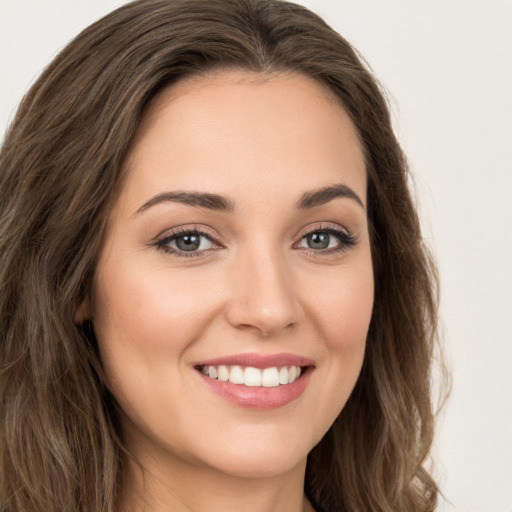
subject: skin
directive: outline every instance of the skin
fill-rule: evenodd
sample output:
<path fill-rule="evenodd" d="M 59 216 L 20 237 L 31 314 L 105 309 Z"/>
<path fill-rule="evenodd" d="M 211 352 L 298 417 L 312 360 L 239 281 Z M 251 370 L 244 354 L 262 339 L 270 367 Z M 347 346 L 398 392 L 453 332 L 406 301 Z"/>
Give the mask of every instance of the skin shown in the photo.
<path fill-rule="evenodd" d="M 138 464 L 129 461 L 119 510 L 133 512 L 141 510 L 213 512 L 230 510 L 295 512 L 312 509 L 302 493 L 307 454 L 320 440 L 346 403 L 360 372 L 373 302 L 373 275 L 365 205 L 366 181 L 363 153 L 353 124 L 339 103 L 319 83 L 294 73 L 259 75 L 243 71 L 226 71 L 183 81 L 158 94 L 146 112 L 126 161 L 127 174 L 109 217 L 90 296 L 77 314 L 77 320 L 92 319 L 109 387 L 122 408 L 122 435 Z M 202 360 L 249 352 L 272 354 L 287 352 L 311 358 L 315 365 L 303 394 L 285 406 L 265 411 L 240 407 L 211 391 L 194 365 Z M 228 197 L 234 211 L 218 211 L 173 201 L 162 201 L 141 210 L 143 205 L 159 194 L 170 191 L 212 193 Z M 208 235 L 193 257 L 176 252 L 176 238 L 165 251 L 158 239 L 182 228 L 203 231 Z M 299 210 L 295 206 L 303 194 L 336 184 L 351 188 L 362 204 L 352 197 L 335 197 L 321 205 Z M 338 229 L 356 239 L 350 247 L 336 235 L 327 235 L 331 249 L 311 248 L 305 234 L 328 228 Z"/>

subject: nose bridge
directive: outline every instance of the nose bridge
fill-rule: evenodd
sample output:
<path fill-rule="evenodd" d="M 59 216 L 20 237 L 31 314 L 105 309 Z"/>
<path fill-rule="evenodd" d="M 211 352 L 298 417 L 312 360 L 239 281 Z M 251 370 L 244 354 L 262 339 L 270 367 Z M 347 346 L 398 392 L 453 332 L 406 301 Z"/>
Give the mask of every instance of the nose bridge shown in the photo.
<path fill-rule="evenodd" d="M 265 243 L 255 244 L 240 250 L 234 263 L 236 267 L 231 285 L 231 295 L 228 307 L 228 319 L 232 325 L 241 328 L 252 328 L 258 330 L 262 336 L 269 337 L 292 325 L 298 321 L 300 316 L 300 307 L 293 280 L 292 270 L 289 262 L 285 256 L 277 247 L 273 247 L 268 241 Z"/>

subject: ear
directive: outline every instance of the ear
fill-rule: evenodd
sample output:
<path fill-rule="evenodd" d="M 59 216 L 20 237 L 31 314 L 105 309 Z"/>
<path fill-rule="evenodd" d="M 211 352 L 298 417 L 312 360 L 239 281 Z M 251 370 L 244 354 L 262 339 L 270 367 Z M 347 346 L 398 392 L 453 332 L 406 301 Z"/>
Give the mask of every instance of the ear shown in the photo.
<path fill-rule="evenodd" d="M 90 296 L 88 293 L 86 297 L 77 309 L 75 313 L 74 320 L 75 324 L 80 325 L 87 321 L 91 319 L 91 305 Z"/>

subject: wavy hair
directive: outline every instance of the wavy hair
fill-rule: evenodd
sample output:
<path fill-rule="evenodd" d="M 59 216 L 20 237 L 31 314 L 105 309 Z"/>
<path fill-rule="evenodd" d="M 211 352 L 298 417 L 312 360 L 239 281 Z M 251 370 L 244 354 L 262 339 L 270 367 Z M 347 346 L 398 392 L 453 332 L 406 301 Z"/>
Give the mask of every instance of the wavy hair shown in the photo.
<path fill-rule="evenodd" d="M 91 326 L 76 326 L 75 313 L 89 291 L 109 209 L 122 178 L 122 164 L 148 102 L 162 89 L 187 77 L 225 68 L 265 72 L 295 71 L 324 84 L 340 101 L 357 129 L 366 160 L 368 213 L 375 281 L 375 300 L 361 375 L 346 406 L 307 460 L 305 491 L 316 508 L 326 512 L 433 512 L 439 490 L 424 465 L 432 443 L 434 418 L 431 396 L 431 371 L 436 338 L 437 274 L 421 235 L 417 213 L 409 191 L 407 163 L 392 130 L 388 108 L 379 86 L 352 46 L 314 13 L 298 5 L 278 0 L 140 0 L 125 5 L 84 30 L 48 66 L 24 98 L 7 133 L 0 156 L 0 504 L 10 512 L 114 512 L 126 452 L 118 435 L 116 402 L 106 388 Z"/>

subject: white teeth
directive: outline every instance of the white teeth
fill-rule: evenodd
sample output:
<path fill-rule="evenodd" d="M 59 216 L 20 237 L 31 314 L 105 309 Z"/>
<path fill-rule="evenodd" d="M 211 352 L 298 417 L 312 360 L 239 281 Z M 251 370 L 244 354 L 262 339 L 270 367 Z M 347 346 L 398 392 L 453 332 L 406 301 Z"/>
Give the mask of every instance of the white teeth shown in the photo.
<path fill-rule="evenodd" d="M 240 366 L 233 366 L 230 371 L 229 374 L 229 382 L 230 382 L 234 384 L 244 384 L 244 372 Z"/>
<path fill-rule="evenodd" d="M 272 367 L 263 369 L 252 367 L 242 367 L 237 365 L 231 366 L 222 365 L 216 366 L 211 365 L 200 367 L 202 373 L 214 379 L 225 382 L 229 381 L 234 384 L 243 385 L 250 387 L 275 387 L 292 383 L 301 375 L 301 368 L 297 366 Z"/>
<path fill-rule="evenodd" d="M 244 371 L 244 385 L 254 387 L 260 387 L 262 384 L 262 373 L 259 369 L 252 367 L 247 367 Z"/>
<path fill-rule="evenodd" d="M 262 375 L 262 387 L 274 387 L 279 386 L 279 373 L 276 367 L 268 368 L 263 370 Z"/>
<path fill-rule="evenodd" d="M 218 380 L 223 381 L 228 381 L 229 379 L 229 371 L 228 367 L 221 365 L 217 367 L 218 379 Z"/>

